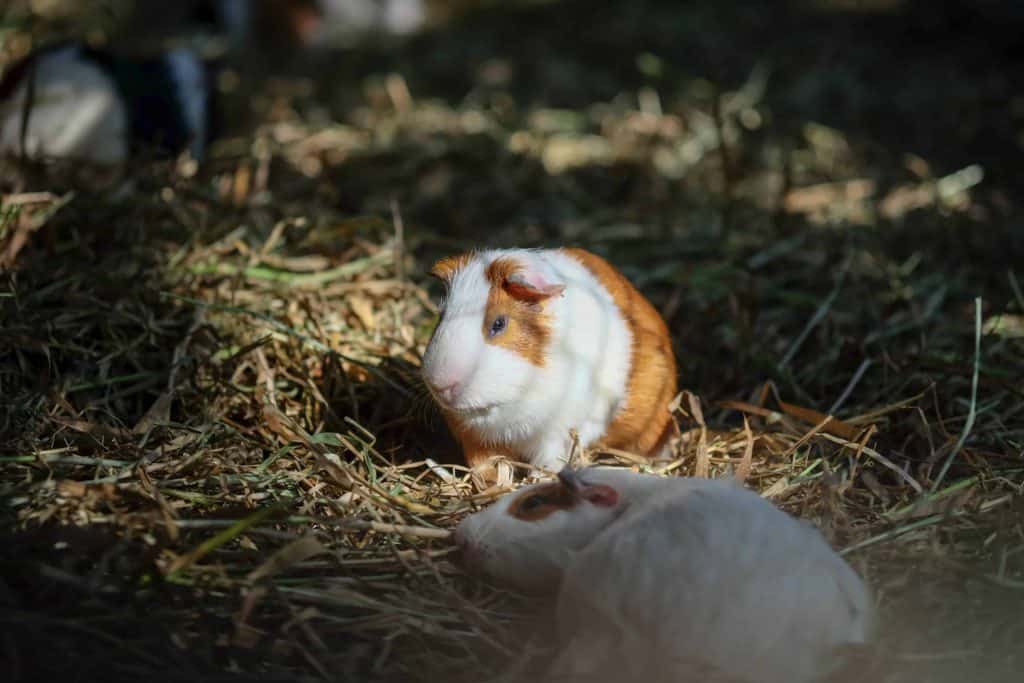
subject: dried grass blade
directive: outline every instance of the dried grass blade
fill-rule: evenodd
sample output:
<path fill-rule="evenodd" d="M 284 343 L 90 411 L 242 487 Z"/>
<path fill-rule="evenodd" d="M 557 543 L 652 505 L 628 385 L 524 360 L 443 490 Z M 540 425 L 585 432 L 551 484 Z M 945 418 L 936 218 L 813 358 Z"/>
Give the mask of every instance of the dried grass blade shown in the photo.
<path fill-rule="evenodd" d="M 708 478 L 710 471 L 710 459 L 707 442 L 707 429 L 702 410 L 700 406 L 700 401 L 698 397 L 692 393 L 687 391 L 686 394 L 689 412 L 699 426 L 700 432 L 697 448 L 696 458 L 695 473 L 695 477 Z"/>
<path fill-rule="evenodd" d="M 975 300 L 975 355 L 968 415 L 961 433 L 956 443 L 944 463 L 931 489 L 933 493 L 938 490 L 954 460 L 964 444 L 972 429 L 976 418 L 977 395 L 980 367 L 980 343 L 982 323 L 982 299 L 978 296 Z"/>
<path fill-rule="evenodd" d="M 219 547 L 231 541 L 248 529 L 280 510 L 279 506 L 271 506 L 260 510 L 238 521 L 230 527 L 208 539 L 191 551 L 175 559 L 170 565 L 165 572 L 168 577 L 174 577 Z"/>
<path fill-rule="evenodd" d="M 744 424 L 744 434 L 746 438 L 746 443 L 743 455 L 735 474 L 736 480 L 742 485 L 749 476 L 752 465 L 752 458 L 754 443 L 754 438 L 745 414 L 743 418 Z"/>
<path fill-rule="evenodd" d="M 780 406 L 785 413 L 807 423 L 820 425 L 824 431 L 849 440 L 856 440 L 861 430 L 829 414 L 822 413 L 818 411 L 788 403 L 779 400 Z"/>
<path fill-rule="evenodd" d="M 875 450 L 861 443 L 853 442 L 826 433 L 819 435 L 846 448 L 852 449 L 862 452 L 881 464 L 894 472 L 918 493 L 923 493 L 924 489 L 914 478 L 890 460 Z"/>

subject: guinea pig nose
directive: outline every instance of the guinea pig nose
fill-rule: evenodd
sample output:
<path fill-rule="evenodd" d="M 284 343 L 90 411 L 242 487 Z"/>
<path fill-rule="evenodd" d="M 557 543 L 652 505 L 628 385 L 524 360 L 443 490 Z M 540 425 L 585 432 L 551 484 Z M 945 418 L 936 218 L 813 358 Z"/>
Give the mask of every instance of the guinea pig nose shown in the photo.
<path fill-rule="evenodd" d="M 456 563 L 464 567 L 470 567 L 474 566 L 475 560 L 475 555 L 474 550 L 464 529 L 462 526 L 457 526 L 452 535 L 452 540 L 456 547 L 456 555 L 455 559 Z"/>

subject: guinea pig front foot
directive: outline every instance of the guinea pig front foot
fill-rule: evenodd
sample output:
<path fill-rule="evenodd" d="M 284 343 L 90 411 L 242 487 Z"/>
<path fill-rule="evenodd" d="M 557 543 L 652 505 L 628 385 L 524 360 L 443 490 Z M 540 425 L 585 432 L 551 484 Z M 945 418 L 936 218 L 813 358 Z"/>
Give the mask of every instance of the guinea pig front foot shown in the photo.
<path fill-rule="evenodd" d="M 514 470 L 512 464 L 503 456 L 492 456 L 471 465 L 470 477 L 480 492 L 495 488 L 510 488 L 514 480 Z"/>

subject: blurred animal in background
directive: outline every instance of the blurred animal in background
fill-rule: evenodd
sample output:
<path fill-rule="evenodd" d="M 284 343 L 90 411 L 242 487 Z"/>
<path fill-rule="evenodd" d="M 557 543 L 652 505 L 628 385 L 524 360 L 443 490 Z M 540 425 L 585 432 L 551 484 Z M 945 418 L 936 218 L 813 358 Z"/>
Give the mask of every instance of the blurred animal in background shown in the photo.
<path fill-rule="evenodd" d="M 674 423 L 668 406 L 676 394 L 676 365 L 670 334 L 661 316 L 626 277 L 604 259 L 583 249 L 500 249 L 469 253 L 440 260 L 430 272 L 447 286 L 440 319 L 421 362 L 424 380 L 462 448 L 465 461 L 486 479 L 498 479 L 488 468 L 497 455 L 555 472 L 569 460 L 575 430 L 581 447 L 601 446 L 627 450 L 648 458 L 668 455 Z"/>
<path fill-rule="evenodd" d="M 125 32 L 127 36 L 158 35 L 163 39 L 182 38 L 222 39 L 225 43 L 219 49 L 236 52 L 269 50 L 296 53 L 311 49 L 340 44 L 372 36 L 404 36 L 423 28 L 429 21 L 430 0 L 191 0 L 169 3 L 158 0 L 137 0 Z"/>
<path fill-rule="evenodd" d="M 700 682 L 805 683 L 839 675 L 874 645 L 876 612 L 868 587 L 812 525 L 787 514 L 756 493 L 730 481 L 639 474 L 622 468 L 562 469 L 556 481 L 525 486 L 462 520 L 453 534 L 466 569 L 535 596 L 549 596 L 559 643 L 545 681 L 588 681 Z"/>
<path fill-rule="evenodd" d="M 0 80 L 0 153 L 34 161 L 56 159 L 108 165 L 123 163 L 133 158 L 174 155 L 187 150 L 196 161 L 203 161 L 214 132 L 214 96 L 211 67 L 187 49 L 176 49 L 146 58 L 121 56 L 71 40 L 38 49 L 8 67 Z"/>

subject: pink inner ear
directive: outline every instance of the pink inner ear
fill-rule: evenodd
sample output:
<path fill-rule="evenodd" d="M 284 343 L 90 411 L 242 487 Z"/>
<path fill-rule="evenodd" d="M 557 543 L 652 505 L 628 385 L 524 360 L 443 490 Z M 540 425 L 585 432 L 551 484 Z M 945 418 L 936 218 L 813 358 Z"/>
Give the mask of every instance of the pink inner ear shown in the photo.
<path fill-rule="evenodd" d="M 560 294 L 564 291 L 566 285 L 548 282 L 539 272 L 522 269 L 507 276 L 504 282 L 504 288 L 509 295 L 518 300 L 530 302 L 538 302 Z"/>
<path fill-rule="evenodd" d="M 617 504 L 619 497 L 617 491 L 611 487 L 606 485 L 588 485 L 581 493 L 583 498 L 592 504 L 601 507 L 612 507 Z"/>

